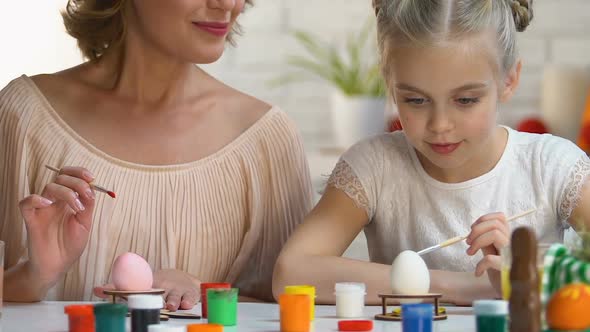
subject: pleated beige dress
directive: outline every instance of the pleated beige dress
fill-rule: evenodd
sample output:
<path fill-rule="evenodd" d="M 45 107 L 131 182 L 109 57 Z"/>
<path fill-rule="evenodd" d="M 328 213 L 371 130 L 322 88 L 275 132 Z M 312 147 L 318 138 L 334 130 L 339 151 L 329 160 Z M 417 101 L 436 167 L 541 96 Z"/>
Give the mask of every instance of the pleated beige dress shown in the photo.
<path fill-rule="evenodd" d="M 45 186 L 54 179 L 55 174 L 44 168 L 45 164 L 61 167 L 66 165 L 85 167 L 93 172 L 100 184 L 117 191 L 116 200 L 98 192 L 90 238 L 87 247 L 80 258 L 47 296 L 47 300 L 93 300 L 92 288 L 110 281 L 111 265 L 119 254 L 130 251 L 145 257 L 153 269 L 178 269 L 188 272 L 204 282 L 215 281 L 231 282 L 240 289 L 240 294 L 272 301 L 271 283 L 273 267 L 282 245 L 311 208 L 312 194 L 308 166 L 299 134 L 294 125 L 282 111 L 274 107 L 236 139 L 214 154 L 193 162 L 167 166 L 142 165 L 117 159 L 99 150 L 80 136 L 60 118 L 30 78 L 23 76 L 14 80 L 0 92 L 0 239 L 6 242 L 6 268 L 27 258 L 26 231 L 18 206 L 20 200 L 33 193 L 40 194 Z"/>

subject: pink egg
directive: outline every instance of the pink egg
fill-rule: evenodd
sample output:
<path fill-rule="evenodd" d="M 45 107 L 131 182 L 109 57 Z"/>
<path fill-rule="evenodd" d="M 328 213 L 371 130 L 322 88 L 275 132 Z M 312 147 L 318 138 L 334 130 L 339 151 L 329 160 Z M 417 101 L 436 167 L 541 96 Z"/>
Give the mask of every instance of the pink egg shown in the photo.
<path fill-rule="evenodd" d="M 116 289 L 123 291 L 144 291 L 152 289 L 153 279 L 153 273 L 149 265 L 144 258 L 134 253 L 128 252 L 117 257 L 113 264 L 112 271 L 112 281 Z"/>

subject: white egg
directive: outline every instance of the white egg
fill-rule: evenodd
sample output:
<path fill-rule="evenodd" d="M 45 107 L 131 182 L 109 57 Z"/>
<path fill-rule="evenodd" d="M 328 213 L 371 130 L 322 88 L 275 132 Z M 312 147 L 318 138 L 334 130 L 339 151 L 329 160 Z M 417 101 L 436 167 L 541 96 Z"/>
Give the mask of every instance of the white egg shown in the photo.
<path fill-rule="evenodd" d="M 429 293 L 430 285 L 430 280 L 429 271 L 423 259 L 414 251 L 407 250 L 400 253 L 395 259 L 392 264 L 391 271 L 391 286 L 394 294 L 413 295 L 421 295 Z M 402 301 L 405 302 L 413 302 L 411 301 Z"/>

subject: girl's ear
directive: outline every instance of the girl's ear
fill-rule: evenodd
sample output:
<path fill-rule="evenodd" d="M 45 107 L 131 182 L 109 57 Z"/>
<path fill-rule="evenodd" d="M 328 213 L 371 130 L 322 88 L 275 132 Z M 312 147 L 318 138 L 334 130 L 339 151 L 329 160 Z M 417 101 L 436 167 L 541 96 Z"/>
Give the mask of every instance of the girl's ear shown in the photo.
<path fill-rule="evenodd" d="M 522 65 L 522 61 L 519 59 L 513 67 L 507 74 L 504 79 L 503 85 L 501 86 L 500 97 L 500 102 L 507 102 L 514 94 L 519 84 L 520 77 Z"/>

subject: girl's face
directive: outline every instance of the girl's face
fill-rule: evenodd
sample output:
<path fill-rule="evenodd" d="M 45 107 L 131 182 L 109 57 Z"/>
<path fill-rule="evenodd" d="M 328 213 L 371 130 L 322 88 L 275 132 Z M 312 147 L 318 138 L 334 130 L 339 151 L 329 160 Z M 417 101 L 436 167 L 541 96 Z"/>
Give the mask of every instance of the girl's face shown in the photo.
<path fill-rule="evenodd" d="M 163 54 L 175 57 L 183 61 L 194 63 L 210 63 L 215 61 L 222 55 L 225 45 L 227 36 L 244 6 L 244 0 L 134 0 L 129 11 L 129 32 L 138 37 L 141 42 L 151 48 L 155 48 Z"/>
<path fill-rule="evenodd" d="M 489 47 L 489 35 L 484 34 L 438 47 L 405 47 L 396 49 L 389 85 L 398 108 L 403 129 L 409 141 L 414 147 L 424 168 L 430 175 L 448 182 L 459 182 L 481 175 L 497 162 L 504 148 L 505 140 L 502 129 L 496 126 L 498 103 L 508 100 L 517 84 L 520 65 L 505 77 L 498 73 L 497 57 L 493 47 Z"/>

